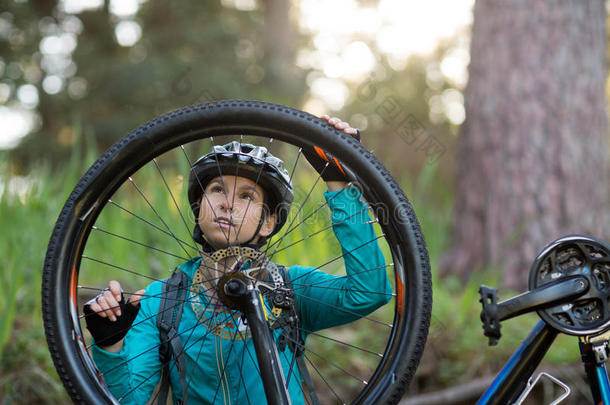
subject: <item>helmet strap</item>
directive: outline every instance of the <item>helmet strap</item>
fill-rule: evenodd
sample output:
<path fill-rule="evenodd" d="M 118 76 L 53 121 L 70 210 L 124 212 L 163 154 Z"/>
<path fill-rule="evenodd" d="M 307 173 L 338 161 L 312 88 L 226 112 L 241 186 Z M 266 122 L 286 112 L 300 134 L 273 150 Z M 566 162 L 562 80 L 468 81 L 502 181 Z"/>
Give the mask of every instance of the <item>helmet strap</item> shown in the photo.
<path fill-rule="evenodd" d="M 254 233 L 250 239 L 248 241 L 244 242 L 244 246 L 251 247 L 250 244 L 254 238 L 258 235 L 264 223 L 264 222 L 266 215 L 265 209 L 263 208 L 256 231 Z M 267 238 L 262 238 L 263 240 L 262 244 L 261 242 L 260 242 L 255 245 L 259 245 L 256 249 L 260 247 L 265 244 L 266 240 L 265 239 Z"/>

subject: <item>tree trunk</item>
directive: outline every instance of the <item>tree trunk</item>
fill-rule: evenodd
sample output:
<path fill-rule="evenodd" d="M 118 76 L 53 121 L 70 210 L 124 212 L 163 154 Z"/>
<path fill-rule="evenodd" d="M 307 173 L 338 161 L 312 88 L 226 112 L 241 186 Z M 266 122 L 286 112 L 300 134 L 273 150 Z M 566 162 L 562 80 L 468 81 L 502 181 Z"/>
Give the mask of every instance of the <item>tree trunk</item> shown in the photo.
<path fill-rule="evenodd" d="M 290 86 L 293 70 L 295 47 L 295 34 L 292 27 L 291 18 L 291 3 L 284 0 L 266 0 L 263 2 L 264 12 L 264 20 L 265 26 L 263 34 L 264 58 L 264 66 L 266 71 L 265 78 L 265 83 L 277 91 L 279 91 L 286 86 Z"/>
<path fill-rule="evenodd" d="M 529 268 L 537 252 L 552 240 L 569 233 L 586 233 L 605 238 L 610 237 L 610 223 L 608 215 L 608 140 L 605 95 L 606 63 L 606 9 L 603 0 L 546 0 L 526 1 L 480 0 L 475 3 L 468 85 L 465 91 L 466 120 L 461 128 L 452 249 L 443 259 L 442 273 L 452 272 L 467 277 L 472 270 L 487 266 L 503 270 L 503 286 L 519 289 L 525 288 Z"/>

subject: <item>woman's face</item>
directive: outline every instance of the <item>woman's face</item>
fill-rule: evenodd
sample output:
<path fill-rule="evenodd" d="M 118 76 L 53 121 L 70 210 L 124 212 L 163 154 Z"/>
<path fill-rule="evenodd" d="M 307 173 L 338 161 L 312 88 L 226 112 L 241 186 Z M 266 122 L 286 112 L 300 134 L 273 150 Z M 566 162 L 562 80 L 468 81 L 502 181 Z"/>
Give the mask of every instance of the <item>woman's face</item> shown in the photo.
<path fill-rule="evenodd" d="M 229 246 L 242 244 L 251 239 L 259 225 L 265 199 L 264 190 L 252 180 L 242 177 L 227 175 L 214 178 L 206 186 L 200 204 L 198 223 L 205 238 L 215 249 L 225 248 Z M 267 236 L 272 232 L 275 225 L 275 215 L 267 215 L 261 228 L 251 243 L 256 243 L 260 236 Z"/>

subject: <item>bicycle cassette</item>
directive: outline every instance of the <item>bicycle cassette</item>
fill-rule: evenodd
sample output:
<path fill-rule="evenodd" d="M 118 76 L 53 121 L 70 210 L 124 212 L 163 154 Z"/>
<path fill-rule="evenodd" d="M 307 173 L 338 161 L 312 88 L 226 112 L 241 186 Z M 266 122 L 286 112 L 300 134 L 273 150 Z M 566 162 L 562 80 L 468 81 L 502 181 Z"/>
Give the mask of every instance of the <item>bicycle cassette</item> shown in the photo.
<path fill-rule="evenodd" d="M 530 270 L 529 285 L 530 291 L 546 284 L 566 277 L 578 275 L 586 277 L 589 283 L 589 290 L 583 295 L 570 302 L 547 308 L 538 311 L 539 316 L 548 324 L 561 332 L 573 335 L 582 336 L 599 334 L 610 327 L 610 245 L 604 241 L 594 237 L 582 235 L 570 235 L 554 241 L 539 253 Z"/>

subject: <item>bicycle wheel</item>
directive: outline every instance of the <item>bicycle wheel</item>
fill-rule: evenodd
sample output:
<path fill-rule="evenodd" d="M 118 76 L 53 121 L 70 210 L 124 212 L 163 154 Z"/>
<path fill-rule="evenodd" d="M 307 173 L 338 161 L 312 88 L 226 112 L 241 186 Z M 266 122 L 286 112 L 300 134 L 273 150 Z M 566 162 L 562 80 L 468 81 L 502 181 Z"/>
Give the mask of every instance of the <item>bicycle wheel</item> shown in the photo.
<path fill-rule="evenodd" d="M 338 313 L 343 311 L 349 323 L 320 330 L 299 330 L 306 338 L 304 355 L 320 403 L 395 403 L 401 398 L 418 365 L 427 337 L 432 299 L 428 254 L 417 219 L 407 198 L 383 165 L 358 142 L 312 115 L 287 107 L 256 101 L 224 101 L 183 108 L 152 120 L 116 143 L 94 163 L 74 188 L 60 214 L 51 237 L 44 264 L 42 294 L 44 323 L 49 348 L 59 375 L 73 400 L 78 403 L 121 403 L 135 400 L 139 387 L 132 387 L 130 392 L 114 393 L 110 382 L 127 378 L 115 370 L 101 369 L 91 355 L 96 349 L 84 324 L 83 303 L 98 294 L 111 278 L 120 281 L 126 296 L 152 282 L 167 279 L 176 267 L 200 254 L 192 236 L 194 217 L 186 197 L 186 181 L 192 162 L 215 146 L 231 141 L 263 145 L 276 156 L 281 155 L 295 187 L 295 198 L 283 229 L 262 248 L 271 261 L 289 266 L 295 264 L 347 279 L 359 276 L 345 273 L 344 264 L 360 246 L 344 250 L 331 231 L 338 220 L 332 218 L 323 194 L 326 185 L 302 157 L 302 149 L 316 146 L 341 159 L 341 164 L 360 186 L 365 216 L 369 217 L 374 237 L 360 245 L 377 244 L 383 256 L 382 270 L 387 276 L 392 292 L 376 291 L 386 304 L 363 316 L 323 300 L 316 303 Z M 209 321 L 196 324 L 182 335 L 184 345 L 199 354 L 188 361 L 199 363 L 212 356 L 218 365 L 216 375 L 205 375 L 205 381 L 216 381 L 215 395 L 205 401 L 220 403 L 256 403 L 262 399 L 248 394 L 254 389 L 243 381 L 258 377 L 243 374 L 240 367 L 257 357 L 233 333 L 212 334 Z M 330 284 L 307 285 L 307 277 L 290 280 L 296 297 L 304 301 L 312 297 L 299 297 L 299 288 L 316 288 L 335 295 Z M 152 342 L 125 361 L 128 368 L 141 358 L 158 352 L 159 342 Z M 139 376 L 140 386 L 156 386 L 160 370 L 149 370 L 147 376 Z M 287 379 L 296 374 L 293 353 L 281 350 L 290 369 L 283 369 Z M 206 339 L 222 346 L 215 356 L 202 349 Z M 187 375 L 189 390 L 197 390 L 203 376 Z M 238 326 L 239 316 L 229 311 L 224 325 Z M 183 311 L 193 311 L 193 300 L 187 298 Z M 380 268 L 363 268 L 361 273 L 378 272 Z M 311 401 L 306 394 L 293 402 Z M 207 327 L 202 339 L 192 337 Z M 362 294 L 355 286 L 348 294 Z M 152 389 L 141 395 L 154 396 Z M 230 374 L 227 364 L 234 366 Z"/>

